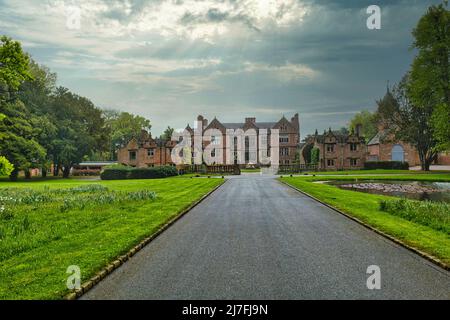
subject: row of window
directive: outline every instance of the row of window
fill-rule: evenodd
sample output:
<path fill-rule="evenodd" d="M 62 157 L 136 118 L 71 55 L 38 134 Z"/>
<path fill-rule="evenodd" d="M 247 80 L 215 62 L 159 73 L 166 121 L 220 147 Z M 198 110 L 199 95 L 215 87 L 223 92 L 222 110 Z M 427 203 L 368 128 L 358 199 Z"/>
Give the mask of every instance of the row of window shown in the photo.
<path fill-rule="evenodd" d="M 289 136 L 287 135 L 280 135 L 279 140 L 280 143 L 289 143 Z M 215 136 L 211 136 L 211 144 L 214 145 L 218 145 L 220 144 L 220 140 Z M 249 136 L 245 137 L 245 145 L 249 145 Z M 262 138 L 262 143 L 266 143 L 267 142 L 267 138 L 268 137 L 264 136 Z M 234 143 L 236 146 L 237 142 L 237 137 L 235 137 L 234 139 Z"/>
<path fill-rule="evenodd" d="M 326 147 L 327 152 L 334 152 L 335 150 L 335 144 L 327 144 Z M 357 151 L 358 149 L 358 144 L 356 143 L 350 143 L 349 146 L 350 147 L 350 151 Z"/>
<path fill-rule="evenodd" d="M 129 153 L 129 157 L 130 161 L 135 161 L 137 158 L 137 152 L 135 151 L 130 151 Z M 147 156 L 150 157 L 154 157 L 155 153 L 155 149 L 147 149 Z"/>
<path fill-rule="evenodd" d="M 333 159 L 327 159 L 327 166 L 331 167 L 335 166 L 335 160 Z M 358 159 L 350 159 L 350 165 L 353 166 L 357 166 L 358 164 Z"/>
<path fill-rule="evenodd" d="M 135 161 L 137 158 L 137 152 L 135 151 L 130 151 L 129 154 L 129 160 L 131 161 Z M 289 148 L 280 148 L 280 155 L 283 156 L 289 156 Z M 155 149 L 147 149 L 147 156 L 150 157 L 154 157 L 155 153 Z M 211 152 L 211 156 L 214 157 L 216 156 L 216 151 L 214 148 Z M 267 156 L 270 157 L 270 149 L 267 149 Z M 195 153 L 193 151 L 192 156 L 195 157 Z M 246 152 L 246 156 L 248 153 L 249 152 Z M 233 154 L 234 156 L 234 151 Z"/>

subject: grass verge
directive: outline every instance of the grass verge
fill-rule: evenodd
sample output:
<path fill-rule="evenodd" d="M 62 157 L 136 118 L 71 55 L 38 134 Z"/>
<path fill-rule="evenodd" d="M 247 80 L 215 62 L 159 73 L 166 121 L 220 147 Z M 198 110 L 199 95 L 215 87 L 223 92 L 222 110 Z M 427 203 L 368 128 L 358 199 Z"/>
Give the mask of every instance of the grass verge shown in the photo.
<path fill-rule="evenodd" d="M 373 170 L 357 170 L 335 171 L 309 172 L 302 173 L 297 175 L 303 175 L 306 173 L 310 175 L 389 175 L 393 174 L 406 175 L 423 175 L 446 174 L 450 174 L 450 171 L 432 171 L 428 172 L 424 171 L 406 170 L 396 170 L 378 169 Z"/>
<path fill-rule="evenodd" d="M 404 218 L 385 212 L 380 209 L 380 202 L 391 200 L 396 198 L 387 196 L 363 193 L 355 191 L 345 190 L 330 185 L 313 183 L 318 180 L 325 180 L 318 178 L 296 177 L 280 178 L 280 180 L 293 186 L 338 209 L 372 227 L 397 239 L 402 242 L 427 254 L 438 260 L 447 267 L 450 266 L 450 235 L 446 233 Z M 450 174 L 445 177 L 440 177 L 440 180 L 450 181 Z M 387 179 L 398 180 L 398 176 L 391 177 L 385 176 L 383 180 Z M 373 179 L 377 177 L 364 177 L 367 179 Z M 411 177 L 410 180 L 417 180 Z"/>
<path fill-rule="evenodd" d="M 97 200 L 97 203 L 90 201 L 81 206 L 75 201 L 73 205 L 64 205 L 72 196 L 57 196 L 53 199 L 43 198 L 44 202 L 33 196 L 23 207 L 17 206 L 5 217 L 0 218 L 0 227 L 3 231 L 3 238 L 0 247 L 0 280 L 0 299 L 60 299 L 67 293 L 66 282 L 68 275 L 66 271 L 69 266 L 75 265 L 81 268 L 82 283 L 90 278 L 117 257 L 125 253 L 143 239 L 151 235 L 167 222 L 211 190 L 222 183 L 223 179 L 193 179 L 171 178 L 155 180 L 98 181 L 94 183 L 105 187 L 109 190 L 107 195 L 99 193 L 99 198 L 112 201 Z M 0 182 L 0 194 L 3 188 L 23 188 L 24 193 L 35 189 L 37 194 L 60 195 L 67 189 L 71 195 L 72 190 L 80 186 L 93 185 L 92 181 L 59 180 L 14 183 Z M 156 193 L 156 198 L 140 196 L 143 190 Z M 76 200 L 83 199 L 83 192 L 76 192 Z M 85 194 L 91 199 L 96 193 L 91 191 Z"/>

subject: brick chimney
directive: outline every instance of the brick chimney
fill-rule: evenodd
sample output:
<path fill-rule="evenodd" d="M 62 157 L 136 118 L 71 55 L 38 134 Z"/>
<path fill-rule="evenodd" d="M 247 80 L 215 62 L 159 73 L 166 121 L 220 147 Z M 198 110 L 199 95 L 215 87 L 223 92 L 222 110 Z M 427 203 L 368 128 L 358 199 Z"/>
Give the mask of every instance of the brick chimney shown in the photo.
<path fill-rule="evenodd" d="M 197 121 L 202 123 L 202 128 L 203 126 L 202 130 L 206 128 L 208 125 L 208 120 L 201 115 L 198 115 L 197 120 Z"/>
<path fill-rule="evenodd" d="M 251 123 L 256 124 L 256 118 L 254 117 L 248 117 L 250 118 L 245 118 L 245 122 L 247 123 Z"/>
<path fill-rule="evenodd" d="M 296 129 L 298 130 L 299 128 L 299 115 L 297 112 L 294 116 L 294 117 L 291 118 L 291 122 Z"/>
<path fill-rule="evenodd" d="M 357 124 L 355 130 L 357 132 L 355 132 L 358 137 L 360 137 L 362 134 L 362 124 Z"/>

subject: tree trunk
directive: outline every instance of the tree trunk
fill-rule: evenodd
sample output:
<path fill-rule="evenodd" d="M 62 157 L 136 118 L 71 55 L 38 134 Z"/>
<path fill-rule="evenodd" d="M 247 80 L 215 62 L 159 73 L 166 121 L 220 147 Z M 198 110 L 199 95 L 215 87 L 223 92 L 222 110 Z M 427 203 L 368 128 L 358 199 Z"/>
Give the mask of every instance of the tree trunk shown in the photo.
<path fill-rule="evenodd" d="M 63 171 L 63 178 L 69 178 L 70 174 L 71 166 L 64 166 Z"/>
<path fill-rule="evenodd" d="M 47 169 L 45 168 L 41 168 L 41 174 L 42 178 L 46 178 L 47 176 Z"/>
<path fill-rule="evenodd" d="M 27 169 L 23 172 L 25 172 L 25 179 L 30 180 L 31 178 L 31 173 L 29 169 Z"/>
<path fill-rule="evenodd" d="M 15 168 L 10 175 L 10 177 L 9 177 L 11 181 L 17 181 L 19 172 L 19 170 Z"/>

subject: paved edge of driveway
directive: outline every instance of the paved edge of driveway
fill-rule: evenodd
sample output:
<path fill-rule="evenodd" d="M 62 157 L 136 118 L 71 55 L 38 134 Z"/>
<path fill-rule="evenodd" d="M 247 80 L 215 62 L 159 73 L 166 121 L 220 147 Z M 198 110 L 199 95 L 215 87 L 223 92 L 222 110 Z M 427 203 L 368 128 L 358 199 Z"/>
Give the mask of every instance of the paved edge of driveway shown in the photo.
<path fill-rule="evenodd" d="M 166 230 L 181 218 L 202 202 L 219 188 L 225 184 L 228 180 L 224 178 L 224 181 L 220 184 L 204 195 L 198 200 L 193 203 L 170 220 L 150 236 L 144 239 L 125 254 L 120 256 L 106 266 L 94 276 L 82 284 L 81 288 L 64 296 L 64 300 L 76 300 L 86 293 L 91 289 L 115 270 L 117 269 L 126 262 L 133 256 L 154 240 Z"/>
<path fill-rule="evenodd" d="M 413 252 L 417 254 L 438 266 L 450 272 L 450 265 L 447 264 L 439 259 L 412 246 L 374 227 L 351 215 L 342 211 L 319 199 L 299 189 L 280 179 L 276 179 L 281 183 L 312 199 L 324 205 L 338 213 L 356 222 L 370 230 L 380 235 Z"/>

